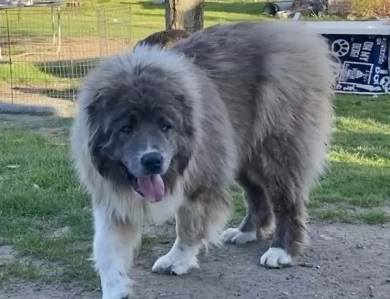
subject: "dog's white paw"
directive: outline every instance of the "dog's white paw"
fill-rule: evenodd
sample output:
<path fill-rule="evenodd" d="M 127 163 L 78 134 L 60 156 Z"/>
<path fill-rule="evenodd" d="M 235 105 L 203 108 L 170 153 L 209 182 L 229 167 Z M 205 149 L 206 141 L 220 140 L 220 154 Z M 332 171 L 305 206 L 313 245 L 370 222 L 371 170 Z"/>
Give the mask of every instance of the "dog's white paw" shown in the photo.
<path fill-rule="evenodd" d="M 223 232 L 221 238 L 222 236 L 222 240 L 226 243 L 231 243 L 239 245 L 242 245 L 247 243 L 252 242 L 257 240 L 257 237 L 256 232 L 241 232 L 239 229 L 235 228 L 229 228 Z"/>
<path fill-rule="evenodd" d="M 198 264 L 197 261 L 183 260 L 185 259 L 180 258 L 178 259 L 171 254 L 168 253 L 168 254 L 159 258 L 155 263 L 152 268 L 152 272 L 161 274 L 180 275 L 186 274 L 191 268 L 198 268 Z"/>
<path fill-rule="evenodd" d="M 155 273 L 175 275 L 181 275 L 185 274 L 192 268 L 199 268 L 196 255 L 197 255 L 198 247 L 192 247 L 184 245 L 177 245 L 176 241 L 171 250 L 166 255 L 159 258 L 155 263 L 152 268 L 152 272 Z"/>
<path fill-rule="evenodd" d="M 280 248 L 271 247 L 270 249 L 261 256 L 260 263 L 262 265 L 266 267 L 273 268 L 279 268 L 284 266 L 288 266 L 292 264 L 292 259 L 291 255 L 287 253 L 284 249 Z"/>
<path fill-rule="evenodd" d="M 117 281 L 112 280 L 105 283 L 103 287 L 103 294 L 102 299 L 128 299 L 132 298 L 133 293 L 132 288 L 132 283 L 131 279 L 127 277 L 121 276 L 121 278 L 116 280 Z"/>

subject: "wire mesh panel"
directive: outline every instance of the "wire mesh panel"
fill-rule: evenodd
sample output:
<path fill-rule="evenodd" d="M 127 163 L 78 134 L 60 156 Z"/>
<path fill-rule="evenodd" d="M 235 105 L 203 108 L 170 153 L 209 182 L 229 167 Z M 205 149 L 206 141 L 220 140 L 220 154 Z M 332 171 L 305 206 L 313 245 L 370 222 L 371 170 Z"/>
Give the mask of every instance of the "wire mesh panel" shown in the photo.
<path fill-rule="evenodd" d="M 22 105 L 26 106 L 51 107 L 65 111 L 71 108 L 76 97 L 78 88 L 84 76 L 96 63 L 101 57 L 131 49 L 131 11 L 129 5 L 124 5 L 96 8 L 91 7 L 65 8 L 58 5 L 43 7 L 26 7 L 0 10 L 0 45 L 1 49 L 0 66 L 0 112 L 2 107 Z"/>

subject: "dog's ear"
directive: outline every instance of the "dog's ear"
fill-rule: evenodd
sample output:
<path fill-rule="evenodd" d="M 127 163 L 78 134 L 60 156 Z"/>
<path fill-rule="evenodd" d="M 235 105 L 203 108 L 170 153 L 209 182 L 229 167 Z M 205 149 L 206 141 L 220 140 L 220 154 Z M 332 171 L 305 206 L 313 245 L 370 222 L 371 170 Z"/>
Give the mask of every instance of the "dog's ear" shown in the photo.
<path fill-rule="evenodd" d="M 93 91 L 88 95 L 88 104 L 85 108 L 89 121 L 92 122 L 95 120 L 96 120 L 96 116 L 100 107 L 101 107 L 103 103 L 103 99 L 102 92 L 98 89 L 97 89 Z"/>
<path fill-rule="evenodd" d="M 90 153 L 92 160 L 92 162 L 100 174 L 101 176 L 105 177 L 110 170 L 109 167 L 113 167 L 112 162 L 107 158 L 108 156 L 110 141 L 110 136 L 108 133 L 104 133 L 100 128 L 93 128 L 94 132 L 92 136 L 89 137 L 88 145 Z"/>
<path fill-rule="evenodd" d="M 191 148 L 187 145 L 180 144 L 178 148 L 178 152 L 173 158 L 171 162 L 171 167 L 170 165 L 169 169 L 163 178 L 167 188 L 172 192 L 174 191 L 174 188 L 179 177 L 183 175 L 184 171 L 187 169 L 192 155 Z"/>
<path fill-rule="evenodd" d="M 110 99 L 107 95 L 107 91 L 97 89 L 93 91 L 90 96 L 89 104 L 85 108 L 86 113 L 88 118 L 88 122 L 90 127 L 90 131 L 97 133 L 101 131 L 104 132 L 104 138 L 107 138 L 106 134 L 110 132 L 110 119 L 106 112 L 108 107 L 110 107 Z M 97 124 L 100 124 L 98 129 Z"/>
<path fill-rule="evenodd" d="M 186 136 L 190 139 L 193 139 L 195 135 L 195 127 L 193 123 L 192 116 L 193 118 L 193 108 L 184 95 L 180 94 L 175 96 L 177 102 L 181 104 L 182 107 L 181 112 L 183 120 L 183 131 Z"/>
<path fill-rule="evenodd" d="M 175 167 L 177 171 L 182 176 L 185 170 L 188 166 L 192 154 L 192 150 L 188 147 L 187 146 L 183 148 L 180 148 L 179 153 L 176 155 L 174 163 L 176 164 Z"/>
<path fill-rule="evenodd" d="M 94 155 L 92 157 L 91 155 L 93 165 L 94 165 L 100 175 L 105 178 L 108 176 L 107 171 L 108 167 L 106 167 L 108 160 L 107 158 Z"/>

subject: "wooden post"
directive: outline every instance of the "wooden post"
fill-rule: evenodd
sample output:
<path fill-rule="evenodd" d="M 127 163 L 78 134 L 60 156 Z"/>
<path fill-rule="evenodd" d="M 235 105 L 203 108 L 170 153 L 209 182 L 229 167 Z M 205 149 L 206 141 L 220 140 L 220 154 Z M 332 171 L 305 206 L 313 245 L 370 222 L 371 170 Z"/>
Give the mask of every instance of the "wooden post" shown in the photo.
<path fill-rule="evenodd" d="M 166 29 L 181 29 L 191 33 L 202 29 L 204 25 L 204 0 L 166 0 L 166 10 L 165 14 L 166 24 Z"/>

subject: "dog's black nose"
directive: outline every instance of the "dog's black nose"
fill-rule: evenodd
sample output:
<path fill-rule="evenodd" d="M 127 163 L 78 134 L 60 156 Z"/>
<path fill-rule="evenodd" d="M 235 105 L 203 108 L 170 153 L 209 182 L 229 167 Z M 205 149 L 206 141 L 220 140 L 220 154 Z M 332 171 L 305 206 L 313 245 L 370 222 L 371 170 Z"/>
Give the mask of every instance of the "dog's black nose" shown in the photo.
<path fill-rule="evenodd" d="M 141 162 L 144 168 L 151 174 L 156 174 L 160 172 L 161 172 L 163 162 L 163 158 L 161 154 L 157 152 L 146 153 L 141 159 Z"/>

